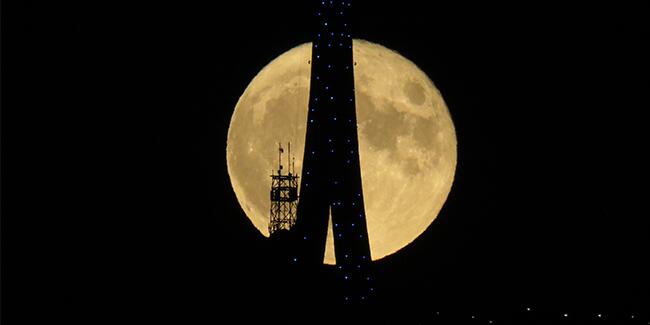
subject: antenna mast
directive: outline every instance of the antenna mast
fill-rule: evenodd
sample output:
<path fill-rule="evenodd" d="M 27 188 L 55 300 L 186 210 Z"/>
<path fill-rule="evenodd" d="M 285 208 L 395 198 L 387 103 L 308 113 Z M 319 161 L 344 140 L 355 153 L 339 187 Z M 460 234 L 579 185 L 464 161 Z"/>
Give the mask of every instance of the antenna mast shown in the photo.
<path fill-rule="evenodd" d="M 288 175 L 282 175 L 282 155 L 284 151 L 281 143 L 279 143 L 278 150 L 278 165 L 277 174 L 271 175 L 272 181 L 270 195 L 271 202 L 269 230 L 270 236 L 278 231 L 283 230 L 289 231 L 295 224 L 298 199 L 298 177 L 295 173 L 295 166 L 289 165 Z M 289 159 L 292 159 L 290 151 L 290 142 L 288 148 Z"/>

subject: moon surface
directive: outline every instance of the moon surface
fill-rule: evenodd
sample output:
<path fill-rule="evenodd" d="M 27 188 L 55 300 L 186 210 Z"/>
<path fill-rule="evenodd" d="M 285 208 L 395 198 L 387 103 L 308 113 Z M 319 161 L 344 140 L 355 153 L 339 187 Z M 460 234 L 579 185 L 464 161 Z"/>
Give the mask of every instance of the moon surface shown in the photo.
<path fill-rule="evenodd" d="M 451 189 L 455 172 L 457 157 L 455 128 L 447 107 L 440 93 L 428 77 L 413 63 L 396 52 L 377 44 L 355 39 L 353 45 L 356 105 L 357 109 L 360 163 L 369 238 L 372 259 L 377 260 L 393 253 L 406 246 L 424 232 L 438 215 Z M 290 142 L 296 170 L 300 174 L 303 158 L 310 80 L 311 43 L 305 43 L 287 51 L 265 66 L 250 83 L 238 101 L 231 119 L 227 141 L 227 165 L 232 186 L 242 208 L 255 227 L 265 236 L 269 236 L 268 227 L 270 215 L 270 175 L 277 167 L 277 142 Z M 324 264 L 335 264 L 333 244 L 329 229 Z M 285 149 L 284 166 L 288 166 Z"/>

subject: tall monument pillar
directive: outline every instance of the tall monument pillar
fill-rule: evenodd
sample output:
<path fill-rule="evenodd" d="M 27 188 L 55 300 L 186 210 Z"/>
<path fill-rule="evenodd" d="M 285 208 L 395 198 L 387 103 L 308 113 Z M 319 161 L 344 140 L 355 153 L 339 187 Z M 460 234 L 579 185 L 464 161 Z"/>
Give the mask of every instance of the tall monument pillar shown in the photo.
<path fill-rule="evenodd" d="M 298 251 L 293 261 L 305 265 L 321 265 L 323 261 L 330 213 L 333 228 L 337 278 L 340 284 L 343 302 L 367 301 L 373 290 L 369 270 L 371 261 L 360 169 L 354 82 L 354 68 L 351 17 L 353 3 L 349 0 L 341 1 L 318 1 L 314 3 L 315 26 L 313 37 L 309 102 L 300 195 L 297 211 L 296 230 Z"/>

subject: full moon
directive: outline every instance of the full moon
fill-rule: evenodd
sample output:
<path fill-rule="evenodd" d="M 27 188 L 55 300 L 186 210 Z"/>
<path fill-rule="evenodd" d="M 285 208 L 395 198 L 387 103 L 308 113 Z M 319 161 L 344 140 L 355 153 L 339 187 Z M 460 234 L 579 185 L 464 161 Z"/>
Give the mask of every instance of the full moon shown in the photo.
<path fill-rule="evenodd" d="M 447 107 L 440 93 L 429 78 L 413 63 L 396 52 L 377 44 L 361 40 L 353 40 L 355 94 L 357 113 L 360 163 L 369 241 L 373 260 L 380 259 L 403 248 L 425 231 L 438 215 L 451 190 L 457 161 L 457 143 L 454 125 Z M 304 150 L 310 81 L 311 43 L 305 43 L 287 51 L 265 66 L 250 83 L 238 101 L 231 119 L 227 140 L 226 157 L 231 183 L 239 203 L 254 226 L 265 236 L 269 237 L 270 199 L 271 173 L 278 168 L 277 154 L 278 142 L 290 142 L 296 170 L 300 175 Z M 330 228 L 327 242 L 324 263 L 335 264 L 333 245 Z"/>

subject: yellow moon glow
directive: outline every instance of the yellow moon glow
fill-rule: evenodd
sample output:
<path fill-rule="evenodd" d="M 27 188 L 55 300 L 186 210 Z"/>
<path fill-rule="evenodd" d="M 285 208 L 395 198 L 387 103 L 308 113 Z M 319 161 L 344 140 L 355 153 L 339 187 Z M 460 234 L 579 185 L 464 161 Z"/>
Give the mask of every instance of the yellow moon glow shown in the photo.
<path fill-rule="evenodd" d="M 437 216 L 449 194 L 455 173 L 457 158 L 455 129 L 444 100 L 429 78 L 413 63 L 396 52 L 379 45 L 361 40 L 354 40 L 353 47 L 356 104 L 357 108 L 360 163 L 368 230 L 372 259 L 376 260 L 391 254 L 407 245 L 424 232 Z M 233 189 L 241 206 L 256 228 L 265 236 L 269 236 L 268 230 L 270 203 L 270 173 L 277 168 L 277 142 L 290 142 L 297 172 L 302 168 L 309 91 L 311 43 L 306 43 L 289 50 L 264 67 L 250 83 L 238 101 L 231 119 L 227 141 L 227 165 Z M 333 241 L 328 239 L 324 264 L 334 264 Z"/>

